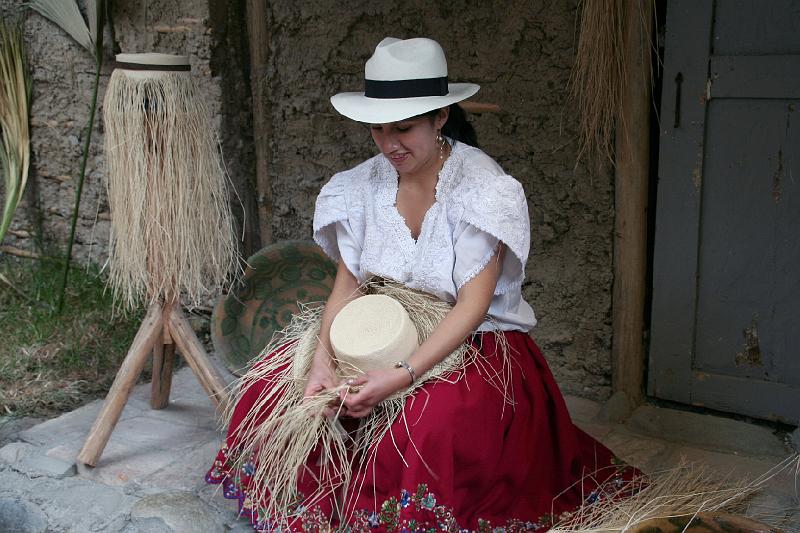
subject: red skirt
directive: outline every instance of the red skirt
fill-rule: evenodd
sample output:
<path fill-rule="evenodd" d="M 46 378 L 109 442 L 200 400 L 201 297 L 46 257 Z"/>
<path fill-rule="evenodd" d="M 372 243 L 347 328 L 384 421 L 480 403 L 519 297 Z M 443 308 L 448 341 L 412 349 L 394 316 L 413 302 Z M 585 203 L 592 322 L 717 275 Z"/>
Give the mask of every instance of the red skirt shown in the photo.
<path fill-rule="evenodd" d="M 406 401 L 403 416 L 397 417 L 389 434 L 377 445 L 374 461 L 366 471 L 354 473 L 343 524 L 335 515 L 335 503 L 324 501 L 307 510 L 299 500 L 293 529 L 300 531 L 326 530 L 331 527 L 353 531 L 490 531 L 498 527 L 510 531 L 542 531 L 578 507 L 611 493 L 637 473 L 619 462 L 609 450 L 574 425 L 558 387 L 539 348 L 527 334 L 520 332 L 481 333 L 473 338 L 482 355 L 481 364 L 468 365 L 464 377 L 453 383 L 437 381 L 427 382 Z M 241 460 L 236 454 L 235 430 L 267 382 L 254 383 L 236 406 L 227 438 L 205 480 L 210 483 L 223 484 L 224 497 L 238 499 L 241 511 L 259 531 L 273 529 L 269 519 L 261 510 L 264 505 L 249 498 L 250 480 L 258 455 Z M 500 375 L 508 362 L 497 351 L 497 334 L 506 336 L 511 368 L 504 393 L 487 375 Z M 299 475 L 298 493 L 313 493 L 313 475 Z M 310 457 L 308 472 L 313 472 L 316 457 Z"/>

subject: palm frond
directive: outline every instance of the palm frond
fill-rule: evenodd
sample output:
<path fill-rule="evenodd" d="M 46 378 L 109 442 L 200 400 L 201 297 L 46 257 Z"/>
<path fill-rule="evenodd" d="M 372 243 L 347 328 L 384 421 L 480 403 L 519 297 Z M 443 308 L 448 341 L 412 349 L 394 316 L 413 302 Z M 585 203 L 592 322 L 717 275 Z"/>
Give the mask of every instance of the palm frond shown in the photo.
<path fill-rule="evenodd" d="M 95 56 L 95 37 L 97 33 L 98 11 L 95 4 L 102 0 L 89 0 L 87 8 L 94 32 L 87 25 L 78 7 L 76 0 L 28 0 L 27 5 L 57 25 L 67 33 L 78 43 Z M 95 20 L 91 21 L 93 16 Z"/>
<path fill-rule="evenodd" d="M 10 23 L 0 19 L 0 138 L 0 167 L 4 176 L 5 192 L 2 216 L 0 220 L 0 240 L 1 242 L 10 224 L 27 182 L 30 158 L 30 132 L 29 128 L 30 78 L 25 61 L 22 29 L 19 21 Z"/>

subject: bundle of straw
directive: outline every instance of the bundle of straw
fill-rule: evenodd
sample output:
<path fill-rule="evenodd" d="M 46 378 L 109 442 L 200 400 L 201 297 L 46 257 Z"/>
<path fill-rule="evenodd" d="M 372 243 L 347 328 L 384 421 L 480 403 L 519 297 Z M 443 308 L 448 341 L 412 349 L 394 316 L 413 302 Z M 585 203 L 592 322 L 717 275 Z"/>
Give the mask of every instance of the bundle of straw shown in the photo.
<path fill-rule="evenodd" d="M 193 305 L 224 283 L 228 274 L 236 271 L 238 256 L 223 167 L 207 109 L 190 73 L 157 71 L 139 72 L 116 69 L 111 76 L 104 101 L 105 144 L 108 172 L 108 194 L 111 213 L 110 266 L 109 282 L 116 296 L 131 308 L 143 299 L 149 304 L 161 300 L 172 301 L 182 292 Z"/>
<path fill-rule="evenodd" d="M 639 15 L 634 18 L 644 27 L 653 23 L 643 15 L 646 11 L 643 4 L 654 0 L 635 1 L 625 0 L 582 0 L 580 8 L 580 24 L 577 52 L 570 79 L 570 97 L 577 105 L 580 117 L 578 136 L 578 161 L 585 155 L 595 158 L 602 158 L 614 164 L 614 141 L 616 128 L 624 128 L 624 124 L 618 124 L 623 98 L 623 91 L 626 78 L 626 64 L 633 59 L 627 57 L 624 42 L 629 10 L 638 10 Z M 642 42 L 641 54 L 649 54 L 651 42 Z"/>
<path fill-rule="evenodd" d="M 230 423 L 233 407 L 254 383 L 265 379 L 268 384 L 232 436 L 236 442 L 236 454 L 244 460 L 256 451 L 256 469 L 252 476 L 250 497 L 264 507 L 265 513 L 276 527 L 289 522 L 296 507 L 298 475 L 313 450 L 320 445 L 323 459 L 318 477 L 318 489 L 314 494 L 304 494 L 304 507 L 311 508 L 322 499 L 334 495 L 346 496 L 357 472 L 366 475 L 369 465 L 374 461 L 378 443 L 386 436 L 395 420 L 401 415 L 406 400 L 420 387 L 431 380 L 458 381 L 467 365 L 480 364 L 479 352 L 471 343 L 465 342 L 412 385 L 379 403 L 362 422 L 356 436 L 348 436 L 337 419 L 321 416 L 322 411 L 337 398 L 342 387 L 329 390 L 310 398 L 303 398 L 305 381 L 318 340 L 322 307 L 303 306 L 287 328 L 275 335 L 251 369 L 237 383 L 230 410 L 226 415 L 226 425 Z M 363 293 L 384 294 L 398 300 L 410 315 L 422 344 L 451 308 L 450 305 L 428 294 L 413 290 L 396 283 L 369 281 L 360 288 Z M 505 392 L 511 366 L 506 358 L 501 375 L 485 375 L 492 385 Z M 359 369 L 338 367 L 341 379 L 358 376 Z M 341 505 L 338 516 L 347 517 L 348 502 L 337 500 Z M 502 336 L 498 336 L 501 353 L 508 353 Z"/>
<path fill-rule="evenodd" d="M 0 243 L 4 238 L 26 186 L 30 161 L 30 143 L 29 114 L 31 83 L 25 60 L 23 35 L 21 25 L 18 21 L 9 23 L 3 18 L 0 22 L 0 134 L 2 141 L 0 148 L 0 166 L 4 175 L 5 196 L 2 217 L 0 221 Z"/>

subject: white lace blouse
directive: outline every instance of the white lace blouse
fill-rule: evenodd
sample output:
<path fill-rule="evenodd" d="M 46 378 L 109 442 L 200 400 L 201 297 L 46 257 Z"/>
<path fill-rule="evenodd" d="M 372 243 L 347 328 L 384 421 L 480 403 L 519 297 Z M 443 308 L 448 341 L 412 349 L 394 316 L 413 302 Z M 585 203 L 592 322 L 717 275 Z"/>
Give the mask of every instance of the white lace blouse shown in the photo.
<path fill-rule="evenodd" d="M 496 324 L 486 321 L 476 329 L 482 331 L 494 329 L 527 331 L 536 324 L 534 311 L 521 297 L 521 287 L 530 246 L 530 226 L 526 200 L 521 184 L 503 171 L 497 163 L 478 148 L 455 142 L 451 153 L 440 172 L 433 204 L 425 215 L 419 236 L 416 241 L 396 207 L 398 174 L 382 153 L 349 170 L 335 174 L 323 187 L 317 199 L 313 223 L 314 239 L 333 260 L 342 261 L 360 282 L 377 275 L 404 283 L 408 287 L 434 294 L 446 301 L 455 304 L 460 288 L 483 269 L 495 253 L 501 240 L 508 247 L 489 312 Z"/>

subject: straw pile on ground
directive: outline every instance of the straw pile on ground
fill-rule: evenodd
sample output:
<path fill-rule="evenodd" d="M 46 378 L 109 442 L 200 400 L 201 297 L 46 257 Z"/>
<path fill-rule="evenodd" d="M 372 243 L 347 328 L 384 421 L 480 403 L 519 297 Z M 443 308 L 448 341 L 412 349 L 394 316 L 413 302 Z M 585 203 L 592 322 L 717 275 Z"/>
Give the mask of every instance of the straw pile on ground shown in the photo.
<path fill-rule="evenodd" d="M 763 533 L 780 532 L 777 528 L 765 529 L 763 525 L 755 524 L 756 529 L 746 529 L 752 522 L 747 517 L 779 526 L 786 509 L 752 509 L 748 502 L 777 475 L 787 473 L 797 478 L 800 467 L 800 456 L 794 455 L 754 480 L 741 480 L 723 479 L 706 469 L 689 464 L 681 464 L 675 468 L 652 473 L 645 478 L 635 478 L 625 483 L 609 482 L 602 484 L 582 507 L 551 528 L 552 533 L 628 533 L 708 532 L 734 532 L 749 531 Z"/>

